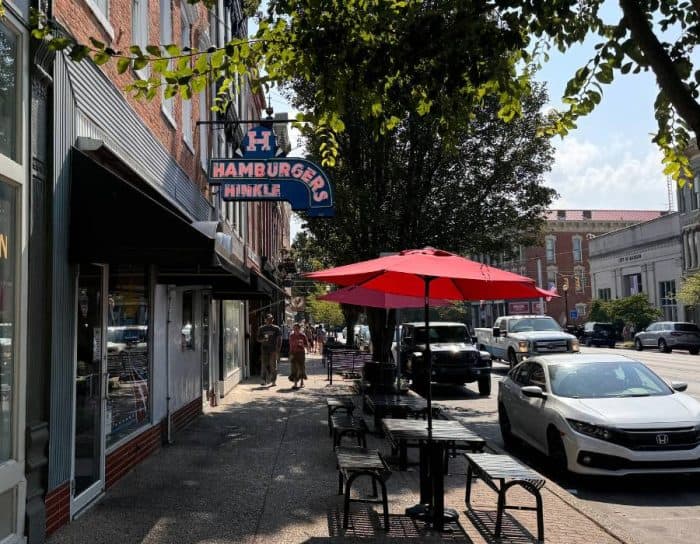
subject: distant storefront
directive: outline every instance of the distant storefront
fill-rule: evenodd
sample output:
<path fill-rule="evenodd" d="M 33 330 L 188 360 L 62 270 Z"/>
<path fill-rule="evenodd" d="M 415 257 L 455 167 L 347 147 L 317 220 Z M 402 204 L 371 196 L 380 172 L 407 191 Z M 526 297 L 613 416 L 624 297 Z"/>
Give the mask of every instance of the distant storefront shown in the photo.
<path fill-rule="evenodd" d="M 599 236 L 590 241 L 590 263 L 592 292 L 593 298 L 606 300 L 623 298 L 641 293 L 646 293 L 651 303 L 661 310 L 665 320 L 685 320 L 685 310 L 676 300 L 676 293 L 680 286 L 682 270 L 682 247 L 680 233 L 679 214 L 675 213 Z"/>

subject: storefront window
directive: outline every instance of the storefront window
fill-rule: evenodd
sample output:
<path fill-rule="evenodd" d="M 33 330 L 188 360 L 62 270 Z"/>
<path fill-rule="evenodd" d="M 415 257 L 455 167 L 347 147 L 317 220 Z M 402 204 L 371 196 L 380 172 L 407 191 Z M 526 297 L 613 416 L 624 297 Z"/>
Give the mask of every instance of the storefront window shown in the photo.
<path fill-rule="evenodd" d="M 12 457 L 13 443 L 12 429 L 14 397 L 14 383 L 16 367 L 15 359 L 16 353 L 15 323 L 16 319 L 15 304 L 15 279 L 17 259 L 16 226 L 16 190 L 7 184 L 0 182 L 0 464 Z"/>
<path fill-rule="evenodd" d="M 1 540 L 13 533 L 14 529 L 15 491 L 11 490 L 0 494 L 0 540 Z"/>
<path fill-rule="evenodd" d="M 19 66 L 18 57 L 19 37 L 6 26 L 0 22 L 0 153 L 14 160 L 18 159 L 18 115 L 20 110 L 18 106 L 18 74 Z"/>
<path fill-rule="evenodd" d="M 242 312 L 243 304 L 239 301 L 223 301 L 223 349 L 224 371 L 227 378 L 233 374 L 236 370 L 242 366 L 243 350 L 242 331 Z"/>
<path fill-rule="evenodd" d="M 676 289 L 675 286 L 675 280 L 665 281 L 659 283 L 659 292 L 661 309 L 663 313 L 663 319 L 669 321 L 677 321 Z"/>
<path fill-rule="evenodd" d="M 108 398 L 106 422 L 107 447 L 150 422 L 149 398 L 150 389 L 149 324 L 149 288 L 148 278 L 144 266 L 110 266 L 107 311 Z"/>

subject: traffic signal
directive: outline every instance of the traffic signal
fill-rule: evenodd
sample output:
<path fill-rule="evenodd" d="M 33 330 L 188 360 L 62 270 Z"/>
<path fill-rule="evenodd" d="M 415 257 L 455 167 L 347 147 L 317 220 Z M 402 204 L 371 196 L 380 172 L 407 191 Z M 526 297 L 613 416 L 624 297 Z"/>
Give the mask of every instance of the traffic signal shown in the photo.
<path fill-rule="evenodd" d="M 568 291 L 569 287 L 569 282 L 567 277 L 564 277 L 562 283 L 562 287 L 563 291 Z"/>
<path fill-rule="evenodd" d="M 580 276 L 576 275 L 574 278 L 575 284 L 575 288 L 576 292 L 580 292 L 582 289 Z"/>

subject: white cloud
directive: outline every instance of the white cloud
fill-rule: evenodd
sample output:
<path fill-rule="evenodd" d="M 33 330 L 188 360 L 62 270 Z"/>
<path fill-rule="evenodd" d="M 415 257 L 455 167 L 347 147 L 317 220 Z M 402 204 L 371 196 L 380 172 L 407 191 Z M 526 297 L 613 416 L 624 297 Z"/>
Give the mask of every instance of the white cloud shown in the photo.
<path fill-rule="evenodd" d="M 604 146 L 570 137 L 564 139 L 557 147 L 552 171 L 546 177 L 546 183 L 560 193 L 560 198 L 554 202 L 554 207 L 559 208 L 588 209 L 666 209 L 668 205 L 666 178 L 662 173 L 661 153 L 649 143 L 642 148 L 636 148 L 620 139 L 615 139 Z"/>

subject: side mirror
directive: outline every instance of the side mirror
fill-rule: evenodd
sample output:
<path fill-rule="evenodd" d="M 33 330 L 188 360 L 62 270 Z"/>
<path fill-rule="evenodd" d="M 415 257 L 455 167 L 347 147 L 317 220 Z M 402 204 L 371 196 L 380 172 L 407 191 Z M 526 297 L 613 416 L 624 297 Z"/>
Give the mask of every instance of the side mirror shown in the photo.
<path fill-rule="evenodd" d="M 492 356 L 491 358 L 491 354 L 487 351 L 479 351 L 480 360 L 484 362 L 491 362 Z"/>
<path fill-rule="evenodd" d="M 501 331 L 499 327 L 493 327 L 492 332 L 492 336 L 495 338 L 497 338 L 501 336 Z"/>
<path fill-rule="evenodd" d="M 687 390 L 688 384 L 684 382 L 672 381 L 671 386 L 675 391 L 682 392 Z"/>
<path fill-rule="evenodd" d="M 526 386 L 521 388 L 521 392 L 527 397 L 532 398 L 545 398 L 546 395 L 540 386 Z"/>

